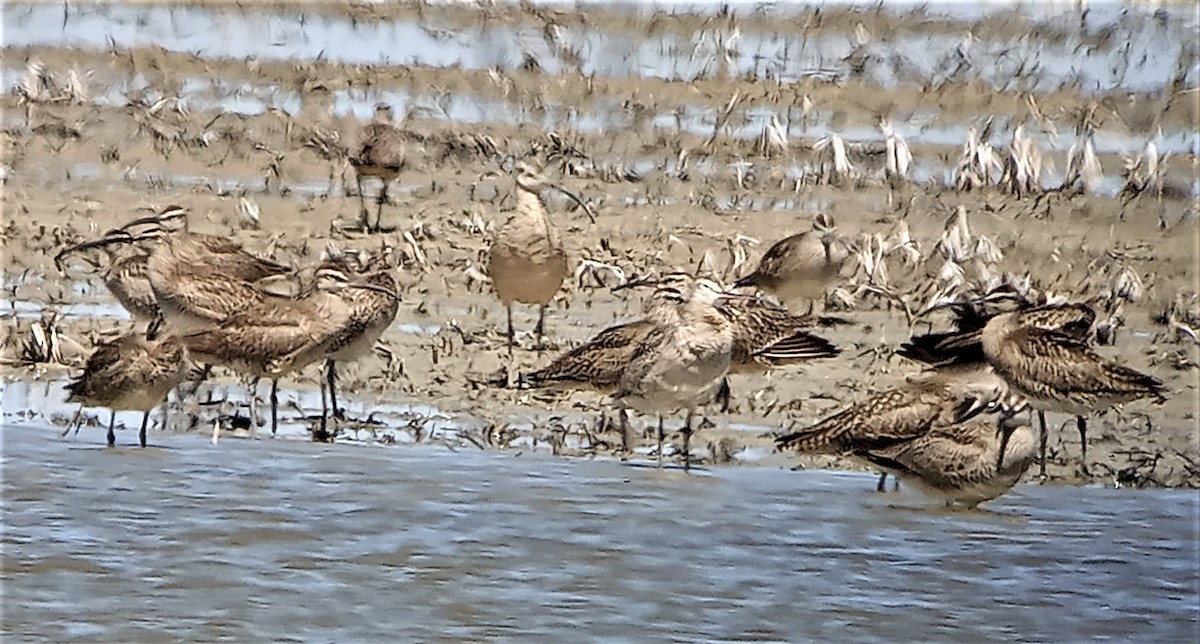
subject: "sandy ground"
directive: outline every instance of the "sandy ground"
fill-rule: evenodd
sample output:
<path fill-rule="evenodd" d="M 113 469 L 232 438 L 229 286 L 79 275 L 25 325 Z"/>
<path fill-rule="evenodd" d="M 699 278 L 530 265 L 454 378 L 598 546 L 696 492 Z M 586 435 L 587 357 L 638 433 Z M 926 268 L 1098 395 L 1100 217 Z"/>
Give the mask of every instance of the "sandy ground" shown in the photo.
<path fill-rule="evenodd" d="M 436 78 L 449 91 L 501 94 L 515 103 L 540 99 L 641 102 L 658 109 L 686 99 L 721 105 L 737 92 L 754 91 L 752 104 L 794 103 L 807 93 L 819 106 L 837 102 L 849 122 L 871 123 L 879 113 L 879 89 L 861 85 L 784 87 L 736 79 L 689 84 L 659 80 L 592 81 L 568 75 L 508 74 L 508 85 L 479 82 L 486 72 L 413 68 L 383 70 L 329 63 L 298 65 L 208 61 L 152 49 L 108 53 L 99 75 L 137 69 L 167 87 L 202 66 L 214 75 L 271 80 L 297 89 L 305 105 L 297 114 L 228 115 L 212 109 L 185 111 L 49 102 L 26 105 L 13 93 L 0 98 L 4 111 L 3 259 L 7 300 L 51 312 L 82 303 L 112 303 L 97 276 L 78 264 L 61 276 L 50 261 L 59 248 L 171 203 L 189 208 L 195 231 L 231 235 L 251 249 L 302 267 L 315 263 L 325 244 L 401 251 L 402 310 L 383 340 L 385 352 L 342 369 L 343 394 L 370 406 L 418 402 L 472 422 L 484 446 L 502 448 L 529 434 L 550 443 L 572 434 L 563 453 L 605 454 L 617 436 L 596 429 L 606 401 L 591 394 L 555 395 L 498 389 L 481 384 L 504 366 L 503 308 L 473 275 L 481 269 L 491 230 L 511 205 L 512 179 L 499 169 L 498 157 L 535 151 L 543 156 L 556 145 L 539 126 L 456 123 L 411 116 L 404 126 L 415 133 L 409 165 L 383 214 L 390 232 L 367 237 L 338 230 L 359 217 L 353 178 L 340 156 L 361 122 L 329 114 L 331 88 L 369 81 L 402 89 Z M 559 168 L 563 184 L 588 199 L 599 216 L 594 226 L 560 199 L 550 200 L 574 266 L 583 258 L 616 266 L 628 274 L 701 269 L 728 281 L 749 270 L 766 246 L 783 235 L 805 230 L 814 211 L 831 213 L 845 237 L 860 244 L 865 235 L 889 236 L 905 221 L 923 257 L 910 265 L 897 252 L 887 258 L 889 299 L 861 289 L 870 279 L 861 272 L 840 285 L 853 301 L 831 296 L 826 307 L 854 323 L 820 332 L 844 350 L 839 358 L 760 377 L 735 377 L 731 413 L 711 412 L 693 451 L 704 463 L 851 466 L 845 462 L 771 454 L 771 434 L 806 423 L 921 371 L 892 353 L 900 342 L 929 325 L 905 314 L 921 310 L 938 288 L 943 259 L 934 248 L 955 206 L 966 206 L 973 235 L 989 238 L 1004 257 L 984 267 L 967 266 L 968 279 L 986 273 L 1028 275 L 1038 289 L 1094 303 L 1117 329 L 1116 344 L 1099 348 L 1103 354 L 1159 376 L 1172 392 L 1167 404 L 1134 403 L 1093 420 L 1088 456 L 1095 481 L 1128 485 L 1200 486 L 1197 392 L 1200 349 L 1181 327 L 1200 324 L 1197 206 L 1189 196 L 1196 160 L 1185 154 L 1168 159 L 1168 181 L 1179 189 L 1130 199 L 1050 192 L 1018 199 L 993 188 L 961 194 L 934 181 L 919 185 L 884 182 L 877 172 L 834 186 L 797 178 L 787 168 L 814 158 L 805 144 L 778 152 L 718 134 L 711 139 L 639 126 L 635 117 L 629 127 L 600 134 L 560 133 L 571 153 Z M 582 271 L 563 289 L 548 318 L 551 345 L 562 349 L 583 341 L 607 325 L 639 315 L 640 295 L 612 294 L 595 276 Z M 37 313 L 6 317 L 5 378 L 59 378 L 80 365 L 95 340 L 127 329 L 130 324 L 111 317 L 62 314 L 55 323 L 64 336 L 63 365 L 25 364 L 19 355 Z M 1067 88 L 1037 98 L 1068 129 L 1075 105 L 1093 102 L 1113 121 L 1145 120 L 1168 127 L 1195 122 L 1195 89 L 1141 99 L 1122 92 L 1086 98 Z M 1024 117 L 1022 94 L 997 94 L 969 83 L 944 87 L 938 95 L 899 89 L 888 102 L 937 109 L 947 120 L 969 122 L 985 107 L 1000 115 Z M 1079 446 L 1072 418 L 1051 414 L 1050 479 L 1077 482 Z M 51 68 L 65 69 L 86 59 L 76 51 L 45 49 L 33 52 Z M 1126 268 L 1139 278 L 1142 290 L 1132 302 L 1112 296 L 1113 283 Z M 519 369 L 545 364 L 555 351 L 532 351 L 532 338 L 524 337 L 515 359 Z M 914 145 L 914 157 L 952 167 L 958 149 Z M 244 197 L 262 211 L 258 226 L 248 225 L 238 211 Z M 695 173 L 683 179 L 672 164 L 686 150 Z M 315 389 L 315 367 L 286 387 Z M 652 169 L 631 174 L 622 159 L 654 161 Z M 531 330 L 536 311 L 520 310 L 518 328 Z M 753 171 L 740 181 L 731 162 L 753 163 Z M 862 153 L 863 166 L 879 166 L 879 156 Z M 1003 37 L 1012 22 L 996 22 L 994 37 Z M 634 17 L 600 14 L 596 20 L 626 21 Z M 898 29 L 889 16 L 872 29 Z M 184 403 L 193 416 L 212 410 Z M 437 19 L 462 20 L 457 9 Z"/>

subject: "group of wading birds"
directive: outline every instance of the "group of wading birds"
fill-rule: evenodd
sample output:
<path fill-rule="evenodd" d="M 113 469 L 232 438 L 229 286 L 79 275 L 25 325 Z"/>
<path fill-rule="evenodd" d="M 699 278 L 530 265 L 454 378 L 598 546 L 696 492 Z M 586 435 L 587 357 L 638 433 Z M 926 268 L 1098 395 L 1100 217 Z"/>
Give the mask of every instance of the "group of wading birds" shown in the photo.
<path fill-rule="evenodd" d="M 270 380 L 271 431 L 278 426 L 278 379 L 323 361 L 321 433 L 342 417 L 336 399 L 336 363 L 365 356 L 400 312 L 400 300 L 390 258 L 358 251 L 325 252 L 319 265 L 305 272 L 251 254 L 227 238 L 189 232 L 186 210 L 173 206 L 59 252 L 55 260 L 61 271 L 68 256 L 103 249 L 108 257 L 103 279 L 115 298 L 147 327 L 95 347 L 82 374 L 67 386 L 72 402 L 112 409 L 106 441 L 114 446 L 115 410 L 143 411 L 139 440 L 144 447 L 149 414 L 198 366 L 222 366 L 250 378 L 250 426 L 258 425 L 257 386 L 262 377 Z M 848 406 L 808 428 L 776 437 L 777 448 L 854 457 L 882 470 L 881 491 L 889 473 L 945 500 L 973 506 L 1009 491 L 1036 459 L 1045 474 L 1046 440 L 1045 410 L 1075 414 L 1082 444 L 1080 465 L 1085 468 L 1087 416 L 1142 397 L 1164 399 L 1166 392 L 1159 379 L 1100 357 L 1089 344 L 1096 313 L 1086 304 L 1063 302 L 1037 305 L 1009 287 L 940 304 L 954 313 L 954 329 L 912 337 L 899 353 L 929 366 L 902 386 Z M 765 253 L 756 269 L 727 290 L 712 280 L 676 272 L 632 281 L 614 288 L 654 287 L 643 318 L 609 328 L 535 371 L 496 379 L 494 385 L 527 388 L 588 389 L 608 395 L 619 412 L 622 455 L 634 452 L 627 412 L 657 415 L 657 456 L 660 466 L 664 455 L 664 415 L 686 414 L 681 451 L 684 469 L 690 466 L 688 451 L 696 410 L 729 398 L 729 374 L 763 371 L 837 356 L 838 348 L 812 332 L 823 319 L 790 311 L 788 304 L 817 298 L 841 270 L 850 253 L 825 215 L 815 216 L 813 229 L 781 240 Z M 487 271 L 495 293 L 508 310 L 507 344 L 510 357 L 516 342 L 512 317 L 514 303 L 540 307 L 535 334 L 541 348 L 546 309 L 569 275 L 567 254 L 541 194 L 552 186 L 534 161 L 516 164 L 515 208 L 492 240 Z M 350 160 L 361 178 L 395 179 L 402 162 L 390 162 L 369 130 Z M 297 294 L 273 293 L 262 282 L 295 276 L 301 284 Z M 1041 416 L 1040 431 L 1032 430 L 1031 411 Z M 365 200 L 361 225 L 369 231 Z"/>

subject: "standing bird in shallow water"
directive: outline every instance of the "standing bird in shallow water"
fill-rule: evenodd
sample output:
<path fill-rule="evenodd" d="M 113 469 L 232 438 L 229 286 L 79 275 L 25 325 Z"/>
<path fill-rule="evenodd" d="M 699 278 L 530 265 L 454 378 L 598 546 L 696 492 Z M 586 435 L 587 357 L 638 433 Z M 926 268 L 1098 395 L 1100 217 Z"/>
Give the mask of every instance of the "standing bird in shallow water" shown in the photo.
<path fill-rule="evenodd" d="M 539 194 L 542 190 L 550 186 L 538 168 L 528 161 L 521 161 L 517 167 L 515 211 L 499 229 L 489 251 L 487 272 L 496 294 L 507 309 L 507 343 L 509 355 L 512 355 L 515 338 L 512 315 L 514 302 L 539 306 L 539 316 L 535 332 L 538 349 L 542 346 L 546 307 L 559 291 L 568 273 L 568 264 L 559 229 L 550 221 L 545 203 Z M 594 223 L 590 210 L 577 196 L 553 185 L 582 206 Z"/>
<path fill-rule="evenodd" d="M 988 321 L 981 332 L 980 341 L 987 362 L 999 376 L 1005 379 L 1013 392 L 1027 399 L 1032 406 L 1040 411 L 1062 411 L 1076 415 L 1082 446 L 1082 471 L 1087 474 L 1086 445 L 1087 416 L 1119 404 L 1150 397 L 1165 400 L 1166 390 L 1159 379 L 1105 359 L 1095 353 L 1088 344 L 1068 334 L 1028 324 L 1022 311 L 998 314 Z"/>
<path fill-rule="evenodd" d="M 216 325 L 181 337 L 192 356 L 209 364 L 220 364 L 251 377 L 250 405 L 251 425 L 256 425 L 256 392 L 258 380 L 263 377 L 270 377 L 272 384 L 270 397 L 272 433 L 276 432 L 278 425 L 277 387 L 279 378 L 325 357 L 337 335 L 351 320 L 351 307 L 338 293 L 351 288 L 383 291 L 396 298 L 395 293 L 371 284 L 352 282 L 342 271 L 324 265 L 316 271 L 315 285 L 297 297 L 271 296 Z"/>
<path fill-rule="evenodd" d="M 349 161 L 355 172 L 357 187 L 360 200 L 360 229 L 364 232 L 382 232 L 381 222 L 382 208 L 388 200 L 388 187 L 399 175 L 405 165 L 406 157 L 405 153 L 406 139 L 404 132 L 394 125 L 390 105 L 376 104 L 374 121 L 363 128 L 357 144 L 350 154 Z M 364 177 L 376 177 L 383 183 L 377 199 L 378 207 L 375 224 L 371 227 L 363 190 Z"/>
<path fill-rule="evenodd" d="M 955 330 L 949 332 L 929 333 L 914 337 L 900 347 L 899 355 L 937 367 L 952 366 L 982 365 L 988 363 L 982 344 L 983 329 L 990 319 L 1017 306 L 1019 324 L 1062 334 L 1082 343 L 1088 342 L 1096 316 L 1094 310 L 1086 304 L 1070 303 L 1036 306 L 1026 302 L 1014 292 L 1001 288 L 975 300 L 952 302 L 930 309 L 950 308 L 955 316 Z M 1047 431 L 1044 409 L 1037 409 L 1040 424 L 1039 477 L 1046 477 Z M 1077 416 L 1077 427 L 1081 428 L 1081 462 L 1086 473 L 1086 420 Z"/>
<path fill-rule="evenodd" d="M 947 427 L 965 422 L 986 411 L 992 410 L 1007 397 L 1007 385 L 985 365 L 961 368 L 949 368 L 915 379 L 898 388 L 879 393 L 858 404 L 851 405 L 802 430 L 777 437 L 775 441 L 778 450 L 793 449 L 802 453 L 825 454 L 851 454 L 864 446 L 883 447 L 922 436 L 933 428 Z M 886 470 L 877 488 L 882 492 Z"/>
<path fill-rule="evenodd" d="M 89 358 L 82 374 L 65 387 L 69 394 L 68 402 L 77 402 L 84 406 L 108 407 L 111 411 L 106 444 L 110 447 L 115 446 L 114 424 L 116 410 L 143 411 L 143 417 L 139 434 L 139 445 L 146 447 L 146 433 L 150 411 L 165 401 L 169 392 L 183 381 L 187 371 L 186 352 L 180 340 L 172 336 L 158 336 L 158 324 L 153 324 L 146 336 L 135 333 L 98 345 Z M 77 414 L 71 425 L 79 422 L 81 414 Z"/>
<path fill-rule="evenodd" d="M 764 254 L 755 270 L 735 283 L 735 287 L 753 287 L 774 296 L 790 308 L 796 300 L 808 299 L 810 314 L 816 300 L 822 297 L 825 289 L 840 273 L 850 256 L 850 249 L 837 235 L 833 218 L 822 212 L 814 216 L 812 230 L 785 238 L 772 245 Z"/>
<path fill-rule="evenodd" d="M 927 495 L 944 499 L 948 504 L 959 503 L 969 508 L 998 497 L 1012 489 L 1037 457 L 1037 442 L 1029 422 L 1005 411 L 994 421 L 989 419 L 932 428 L 925 433 L 885 445 L 872 444 L 868 441 L 853 446 L 848 453 L 913 485 Z"/>
<path fill-rule="evenodd" d="M 370 353 L 384 332 L 394 321 L 399 308 L 398 286 L 389 266 L 379 258 L 345 255 L 335 263 L 357 282 L 375 287 L 379 289 L 353 288 L 342 290 L 339 294 L 349 307 L 349 317 L 346 323 L 336 331 L 330 341 L 323 371 L 323 388 L 328 391 L 330 406 L 334 418 L 339 419 L 344 417 L 338 406 L 336 394 L 336 362 L 356 360 Z"/>
<path fill-rule="evenodd" d="M 686 412 L 683 453 L 685 471 L 690 468 L 689 448 L 695 408 L 713 402 L 724 382 L 730 366 L 733 347 L 733 324 L 716 306 L 721 299 L 738 296 L 725 293 L 712 281 L 673 274 L 661 280 L 653 296 L 662 310 L 659 323 L 644 336 L 636 347 L 618 382 L 613 398 L 622 408 L 630 407 L 642 413 L 659 414 L 658 435 L 658 457 L 661 465 L 664 434 L 662 415 L 682 411 Z"/>

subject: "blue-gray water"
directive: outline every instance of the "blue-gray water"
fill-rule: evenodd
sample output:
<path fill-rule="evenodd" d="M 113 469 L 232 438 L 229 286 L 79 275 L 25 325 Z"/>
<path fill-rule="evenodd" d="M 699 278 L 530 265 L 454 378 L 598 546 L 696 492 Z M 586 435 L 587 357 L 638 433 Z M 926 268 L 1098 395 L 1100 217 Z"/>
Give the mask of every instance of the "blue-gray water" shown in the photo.
<path fill-rule="evenodd" d="M 872 476 L 745 467 L 687 475 L 604 460 L 590 461 L 508 452 L 453 451 L 431 446 L 363 447 L 280 440 L 225 440 L 215 446 L 201 436 L 151 433 L 152 448 L 101 449 L 103 430 L 85 429 L 75 441 L 61 440 L 52 428 L 9 424 L 3 427 L 3 640 L 208 641 L 637 641 L 813 640 L 1074 641 L 1103 637 L 1123 641 L 1196 641 L 1198 633 L 1198 518 L 1195 492 L 1024 486 L 990 505 L 991 513 L 952 513 L 923 504 L 916 494 L 876 495 Z M 119 433 L 118 444 L 131 442 L 132 432 Z"/>

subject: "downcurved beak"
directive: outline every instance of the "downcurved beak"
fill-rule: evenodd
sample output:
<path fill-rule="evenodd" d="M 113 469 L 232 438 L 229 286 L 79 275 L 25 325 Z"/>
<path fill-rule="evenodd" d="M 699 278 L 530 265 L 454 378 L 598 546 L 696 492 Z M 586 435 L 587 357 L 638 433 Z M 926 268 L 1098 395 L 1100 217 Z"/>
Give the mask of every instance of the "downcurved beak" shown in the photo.
<path fill-rule="evenodd" d="M 553 188 L 562 193 L 579 205 L 584 210 L 592 224 L 596 223 L 596 217 L 589 205 L 576 194 L 558 185 L 554 185 Z"/>

